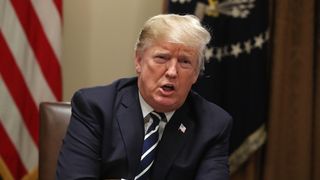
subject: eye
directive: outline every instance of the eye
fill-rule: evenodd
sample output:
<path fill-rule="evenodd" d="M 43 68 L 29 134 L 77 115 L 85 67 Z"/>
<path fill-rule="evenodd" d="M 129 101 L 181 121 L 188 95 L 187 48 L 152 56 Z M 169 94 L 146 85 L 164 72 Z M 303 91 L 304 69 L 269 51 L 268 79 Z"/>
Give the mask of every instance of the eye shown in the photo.
<path fill-rule="evenodd" d="M 154 57 L 155 62 L 160 63 L 164 63 L 169 59 L 170 59 L 169 55 L 163 54 L 156 54 Z"/>
<path fill-rule="evenodd" d="M 191 62 L 190 61 L 185 59 L 186 60 L 182 60 L 181 63 L 186 64 L 191 64 Z"/>
<path fill-rule="evenodd" d="M 192 63 L 190 59 L 186 58 L 183 58 L 179 59 L 179 62 L 182 68 L 192 68 Z"/>
<path fill-rule="evenodd" d="M 165 55 L 157 55 L 156 58 L 165 59 L 166 58 Z"/>

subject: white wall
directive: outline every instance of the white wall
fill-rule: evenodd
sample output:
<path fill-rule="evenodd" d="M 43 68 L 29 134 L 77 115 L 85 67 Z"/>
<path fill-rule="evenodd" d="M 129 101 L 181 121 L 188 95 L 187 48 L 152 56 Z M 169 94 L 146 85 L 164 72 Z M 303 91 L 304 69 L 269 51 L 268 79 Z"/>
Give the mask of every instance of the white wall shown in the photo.
<path fill-rule="evenodd" d="M 135 75 L 133 59 L 133 50 L 136 39 L 142 24 L 151 16 L 161 13 L 162 5 L 162 0 L 139 0 L 129 1 L 107 0 L 63 0 L 64 4 L 63 50 L 62 62 L 63 82 L 63 96 L 64 101 L 69 101 L 74 91 L 80 88 L 97 85 L 107 84 L 118 78 L 123 77 L 131 76 Z"/>

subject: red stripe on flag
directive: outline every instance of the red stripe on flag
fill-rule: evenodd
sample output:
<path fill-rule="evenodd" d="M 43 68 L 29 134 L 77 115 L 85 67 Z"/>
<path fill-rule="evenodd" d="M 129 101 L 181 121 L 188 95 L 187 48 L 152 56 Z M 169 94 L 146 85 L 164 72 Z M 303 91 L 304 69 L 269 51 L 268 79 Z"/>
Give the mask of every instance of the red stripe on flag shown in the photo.
<path fill-rule="evenodd" d="M 5 41 L 0 30 L 0 72 L 7 87 L 18 108 L 31 135 L 36 145 L 38 145 L 39 112 L 30 92 L 26 85 L 22 75 L 18 68 L 12 55 Z"/>
<path fill-rule="evenodd" d="M 31 0 L 11 0 L 12 4 L 21 23 L 29 41 L 30 45 L 31 45 L 36 56 L 36 58 L 41 68 L 43 74 L 54 94 L 57 100 L 62 100 L 62 88 L 61 71 L 59 62 L 46 36 L 42 26 L 36 13 L 30 1 Z"/>
<path fill-rule="evenodd" d="M 19 159 L 19 155 L 16 150 L 9 137 L 5 132 L 5 130 L 3 127 L 1 123 L 0 124 L 0 140 L 1 138 L 0 145 L 0 153 L 3 159 L 3 160 L 10 171 L 12 176 L 15 178 L 13 179 L 22 179 L 22 178 L 26 173 L 27 172 L 20 158 Z"/>
<path fill-rule="evenodd" d="M 54 3 L 60 15 L 61 18 L 62 16 L 62 12 L 63 14 L 62 9 L 62 0 L 54 0 Z"/>

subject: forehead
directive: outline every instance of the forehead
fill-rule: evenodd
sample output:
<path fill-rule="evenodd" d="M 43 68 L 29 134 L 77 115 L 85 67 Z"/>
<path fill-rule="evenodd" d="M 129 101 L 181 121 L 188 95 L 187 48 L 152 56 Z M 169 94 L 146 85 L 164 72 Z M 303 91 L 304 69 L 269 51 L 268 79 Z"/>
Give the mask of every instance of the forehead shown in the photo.
<path fill-rule="evenodd" d="M 155 42 L 148 48 L 147 49 L 151 50 L 152 53 L 161 53 L 176 54 L 186 56 L 194 57 L 196 58 L 198 53 L 196 48 L 184 45 L 179 43 L 163 42 Z"/>

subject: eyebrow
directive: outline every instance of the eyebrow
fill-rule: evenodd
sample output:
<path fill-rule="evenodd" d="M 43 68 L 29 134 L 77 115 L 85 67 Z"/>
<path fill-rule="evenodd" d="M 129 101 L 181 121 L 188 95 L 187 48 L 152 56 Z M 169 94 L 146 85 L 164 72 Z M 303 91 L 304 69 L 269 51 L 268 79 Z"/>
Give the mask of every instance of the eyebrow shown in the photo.
<path fill-rule="evenodd" d="M 159 48 L 161 49 L 156 49 L 154 50 L 154 54 L 169 55 L 173 54 L 171 52 L 171 51 L 164 48 Z M 187 50 L 182 50 L 181 52 L 180 50 L 178 56 L 184 58 L 190 58 L 190 60 L 193 56 L 193 53 L 189 53 L 191 52 Z"/>
<path fill-rule="evenodd" d="M 153 51 L 155 52 L 154 53 L 168 54 L 172 53 L 168 50 L 164 49 L 157 49 Z"/>
<path fill-rule="evenodd" d="M 179 57 L 187 58 L 191 58 L 194 56 L 190 53 L 182 53 L 178 55 L 180 56 Z"/>

